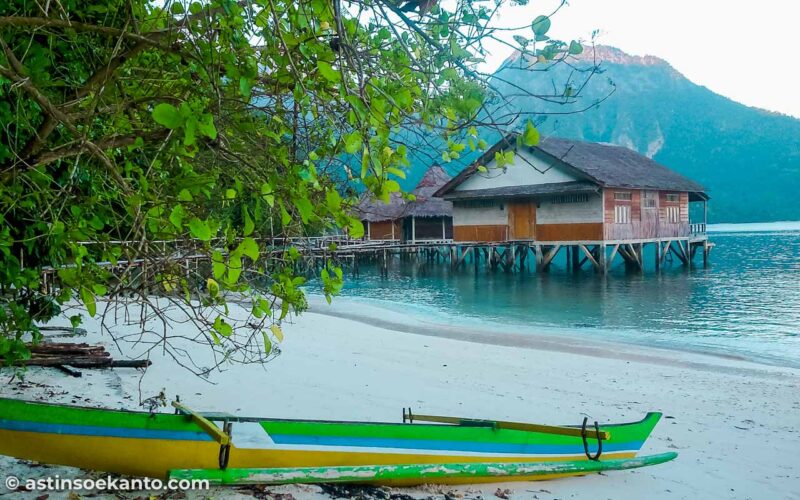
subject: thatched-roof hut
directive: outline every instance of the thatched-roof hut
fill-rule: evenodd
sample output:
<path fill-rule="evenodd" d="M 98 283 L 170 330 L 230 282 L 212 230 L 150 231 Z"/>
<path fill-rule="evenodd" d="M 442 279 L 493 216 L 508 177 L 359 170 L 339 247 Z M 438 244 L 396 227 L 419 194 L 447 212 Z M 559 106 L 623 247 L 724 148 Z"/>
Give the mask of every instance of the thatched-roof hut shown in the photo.
<path fill-rule="evenodd" d="M 373 240 L 393 239 L 406 241 L 427 240 L 439 240 L 452 238 L 452 202 L 432 196 L 450 180 L 450 176 L 439 165 L 432 165 L 411 193 L 415 196 L 415 201 L 407 201 L 398 193 L 393 193 L 388 204 L 366 195 L 355 209 L 365 226 L 365 238 Z"/>

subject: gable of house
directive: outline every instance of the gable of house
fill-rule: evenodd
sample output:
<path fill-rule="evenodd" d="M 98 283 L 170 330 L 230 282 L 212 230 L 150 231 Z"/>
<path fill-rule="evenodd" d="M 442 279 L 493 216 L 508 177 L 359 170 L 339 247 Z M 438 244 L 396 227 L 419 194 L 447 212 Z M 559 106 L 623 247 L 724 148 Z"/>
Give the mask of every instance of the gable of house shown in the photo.
<path fill-rule="evenodd" d="M 492 158 L 485 166 L 489 170 L 485 173 L 477 172 L 455 187 L 454 192 L 511 187 L 550 184 L 580 181 L 586 179 L 568 171 L 567 167 L 553 158 L 527 148 L 521 148 L 515 152 L 513 164 L 498 168 L 496 160 Z"/>

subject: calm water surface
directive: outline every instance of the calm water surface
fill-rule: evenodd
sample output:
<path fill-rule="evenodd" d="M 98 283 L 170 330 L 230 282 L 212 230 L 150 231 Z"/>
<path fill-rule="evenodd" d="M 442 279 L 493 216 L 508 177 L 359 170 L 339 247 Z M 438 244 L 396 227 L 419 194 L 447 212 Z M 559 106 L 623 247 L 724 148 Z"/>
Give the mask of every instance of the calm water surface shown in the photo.
<path fill-rule="evenodd" d="M 567 332 L 599 339 L 616 340 L 690 350 L 703 350 L 743 356 L 763 362 L 800 367 L 800 225 L 785 224 L 760 231 L 758 226 L 725 226 L 725 232 L 710 233 L 716 247 L 712 250 L 710 267 L 689 272 L 676 261 L 659 275 L 652 270 L 654 255 L 644 255 L 650 267 L 644 274 L 627 273 L 619 261 L 606 278 L 587 270 L 577 274 L 565 271 L 565 260 L 556 261 L 549 274 L 490 272 L 482 268 L 475 274 L 472 267 L 453 272 L 444 264 L 393 262 L 388 278 L 381 278 L 376 269 L 362 268 L 360 278 L 348 278 L 343 294 L 350 301 L 363 301 L 441 323 L 470 325 L 526 334 Z"/>

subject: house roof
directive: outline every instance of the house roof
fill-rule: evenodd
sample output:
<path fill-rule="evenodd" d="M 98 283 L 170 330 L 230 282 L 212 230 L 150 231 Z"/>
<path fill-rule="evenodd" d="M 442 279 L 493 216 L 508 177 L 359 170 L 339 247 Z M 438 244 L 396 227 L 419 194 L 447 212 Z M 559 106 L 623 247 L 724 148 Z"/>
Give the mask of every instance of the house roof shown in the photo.
<path fill-rule="evenodd" d="M 553 137 L 541 138 L 540 144 L 530 149 L 537 150 L 556 159 L 580 177 L 599 186 L 610 187 L 683 191 L 693 193 L 701 199 L 707 198 L 703 186 L 641 154 L 621 146 L 601 143 L 593 143 Z M 445 196 L 449 193 L 453 193 L 455 188 L 476 172 L 479 165 L 484 165 L 492 159 L 497 151 L 516 147 L 517 134 L 512 132 L 488 150 L 477 160 L 437 191 L 436 196 Z"/>
<path fill-rule="evenodd" d="M 392 193 L 389 203 L 385 203 L 368 194 L 364 196 L 356 208 L 356 213 L 364 220 L 374 222 L 399 219 L 407 216 L 428 217 L 452 216 L 452 202 L 432 196 L 450 180 L 450 176 L 438 165 L 434 164 L 429 168 L 412 193 L 415 197 L 415 201 L 411 202 L 405 201 L 400 193 Z"/>
<path fill-rule="evenodd" d="M 442 196 L 446 199 L 451 200 L 463 200 L 496 198 L 508 198 L 523 197 L 569 193 L 590 193 L 597 192 L 599 188 L 596 183 L 585 181 L 572 181 L 574 182 L 551 183 L 531 185 L 524 185 L 482 189 L 452 191 Z"/>

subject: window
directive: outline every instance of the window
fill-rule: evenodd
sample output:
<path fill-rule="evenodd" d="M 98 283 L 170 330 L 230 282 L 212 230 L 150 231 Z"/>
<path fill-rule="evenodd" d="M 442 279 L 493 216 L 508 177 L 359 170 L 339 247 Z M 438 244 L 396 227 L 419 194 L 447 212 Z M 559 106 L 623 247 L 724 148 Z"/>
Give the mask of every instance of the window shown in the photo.
<path fill-rule="evenodd" d="M 614 200 L 623 201 L 630 201 L 632 198 L 632 193 L 630 192 L 615 192 L 614 195 Z"/>
<path fill-rule="evenodd" d="M 667 206 L 667 218 L 669 223 L 680 223 L 680 206 Z"/>
<path fill-rule="evenodd" d="M 678 202 L 680 201 L 680 197 L 679 194 L 666 194 L 666 201 L 669 202 Z"/>
<path fill-rule="evenodd" d="M 627 224 L 631 222 L 631 207 L 628 205 L 615 205 L 615 223 L 620 224 Z"/>
<path fill-rule="evenodd" d="M 589 198 L 589 194 L 570 194 L 566 195 L 561 195 L 555 196 L 550 199 L 550 204 L 583 203 L 588 202 Z"/>
<path fill-rule="evenodd" d="M 644 201 L 644 208 L 655 208 L 656 206 L 656 200 L 653 198 L 645 198 Z"/>
<path fill-rule="evenodd" d="M 465 208 L 491 208 L 495 206 L 494 200 L 466 200 L 468 201 L 458 202 L 458 205 Z"/>

